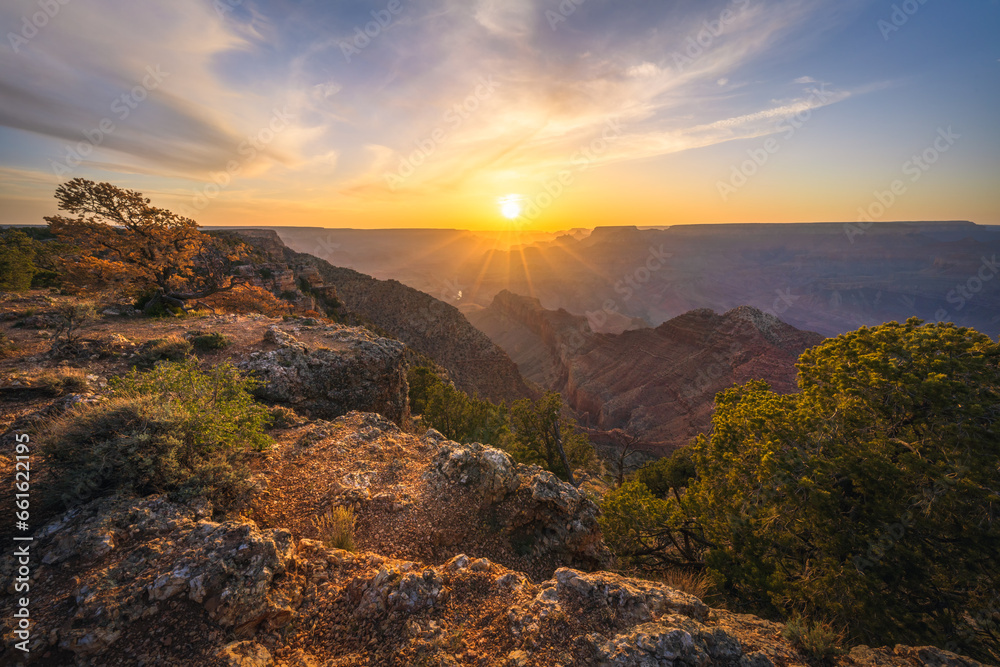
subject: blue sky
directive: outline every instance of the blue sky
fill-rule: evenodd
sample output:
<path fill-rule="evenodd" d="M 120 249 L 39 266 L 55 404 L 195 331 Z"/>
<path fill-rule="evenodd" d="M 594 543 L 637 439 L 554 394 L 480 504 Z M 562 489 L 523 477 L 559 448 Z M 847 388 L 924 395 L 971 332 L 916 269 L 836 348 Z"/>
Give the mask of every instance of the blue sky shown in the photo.
<path fill-rule="evenodd" d="M 0 48 L 0 198 L 6 223 L 34 223 L 53 211 L 52 191 L 60 181 L 79 176 L 135 188 L 205 224 L 295 224 L 336 226 L 497 228 L 507 223 L 549 229 L 600 225 L 855 219 L 898 179 L 905 185 L 878 219 L 965 219 L 1000 225 L 1000 125 L 1000 1 L 740 0 L 697 2 L 570 0 L 390 0 L 371 2 L 273 2 L 184 0 L 168 3 L 114 0 L 15 0 L 0 8 L 6 38 Z M 511 223 L 499 215 L 498 201 L 519 200 L 526 214 Z M 926 152 L 935 162 L 908 175 L 907 161 Z"/>

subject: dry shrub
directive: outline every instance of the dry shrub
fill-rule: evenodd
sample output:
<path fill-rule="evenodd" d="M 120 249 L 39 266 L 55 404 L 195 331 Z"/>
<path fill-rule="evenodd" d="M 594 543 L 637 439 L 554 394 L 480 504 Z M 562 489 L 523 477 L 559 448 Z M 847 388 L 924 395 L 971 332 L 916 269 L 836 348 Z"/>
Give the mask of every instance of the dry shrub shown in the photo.
<path fill-rule="evenodd" d="M 703 572 L 697 572 L 679 568 L 660 570 L 642 568 L 630 570 L 624 573 L 629 577 L 657 582 L 674 589 L 694 596 L 701 599 L 711 595 L 711 583 L 707 575 Z"/>
<path fill-rule="evenodd" d="M 244 285 L 227 292 L 218 293 L 205 298 L 203 302 L 213 308 L 236 314 L 258 313 L 273 317 L 289 313 L 291 309 L 290 304 L 276 297 L 270 292 L 258 286 Z"/>
<path fill-rule="evenodd" d="M 276 428 L 287 428 L 298 425 L 302 422 L 302 418 L 292 409 L 285 406 L 272 406 L 269 409 L 272 420 L 272 425 Z"/>
<path fill-rule="evenodd" d="M 21 345 L 15 341 L 9 339 L 5 332 L 0 331 L 0 359 L 16 356 L 21 349 Z"/>
<path fill-rule="evenodd" d="M 56 371 L 47 371 L 39 375 L 32 384 L 44 389 L 53 396 L 63 396 L 67 394 L 88 392 L 90 388 L 85 372 L 80 369 L 60 369 Z"/>
<path fill-rule="evenodd" d="M 839 647 L 843 640 L 842 634 L 835 631 L 830 624 L 821 622 L 811 622 L 799 616 L 795 616 L 788 621 L 782 633 L 794 646 L 816 661 L 822 663 L 827 663 L 844 651 Z"/>
<path fill-rule="evenodd" d="M 327 546 L 348 551 L 355 551 L 354 535 L 355 519 L 352 508 L 337 506 L 311 520 L 319 535 L 319 539 Z"/>

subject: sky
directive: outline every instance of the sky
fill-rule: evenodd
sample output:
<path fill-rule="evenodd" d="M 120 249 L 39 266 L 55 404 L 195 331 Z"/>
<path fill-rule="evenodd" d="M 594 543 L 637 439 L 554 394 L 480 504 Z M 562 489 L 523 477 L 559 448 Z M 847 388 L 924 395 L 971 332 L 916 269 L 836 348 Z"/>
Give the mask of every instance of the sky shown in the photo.
<path fill-rule="evenodd" d="M 388 0 L 335 2 L 275 0 L 7 0 L 0 9 L 0 224 L 37 224 L 57 211 L 53 194 L 58 184 L 76 176 L 139 190 L 161 205 L 206 225 L 279 225 L 369 228 L 560 229 L 602 226 L 743 222 L 949 220 L 1000 223 L 1000 0 Z"/>

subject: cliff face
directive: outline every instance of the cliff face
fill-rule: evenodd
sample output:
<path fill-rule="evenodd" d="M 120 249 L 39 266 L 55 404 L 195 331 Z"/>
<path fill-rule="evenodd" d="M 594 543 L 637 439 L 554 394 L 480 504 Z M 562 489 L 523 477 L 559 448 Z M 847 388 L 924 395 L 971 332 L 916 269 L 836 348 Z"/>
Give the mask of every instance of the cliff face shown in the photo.
<path fill-rule="evenodd" d="M 312 263 L 326 282 L 336 286 L 338 294 L 347 307 L 417 351 L 429 357 L 446 369 L 458 387 L 469 393 L 498 402 L 502 400 L 510 401 L 532 395 L 512 359 L 484 334 L 471 325 L 462 313 L 452 306 L 393 280 L 381 281 L 349 269 L 339 268 L 311 256 L 285 251 L 299 261 Z"/>
<path fill-rule="evenodd" d="M 498 402 L 527 397 L 533 395 L 510 357 L 484 334 L 470 324 L 463 314 L 454 307 L 417 290 L 393 280 L 379 280 L 350 269 L 336 267 L 314 256 L 295 252 L 286 247 L 274 233 L 264 234 L 264 230 L 237 230 L 245 240 L 296 267 L 297 273 L 312 283 L 335 289 L 337 297 L 347 309 L 440 365 L 461 390 Z"/>
<path fill-rule="evenodd" d="M 379 415 L 353 412 L 332 422 L 317 421 L 286 432 L 274 452 L 255 466 L 258 494 L 241 513 L 220 517 L 202 498 L 180 503 L 161 496 L 113 496 L 79 506 L 37 531 L 31 549 L 36 555 L 31 614 L 35 629 L 29 654 L 14 655 L 8 624 L 0 652 L 1 664 L 133 666 L 138 664 L 226 667 L 273 667 L 446 665 L 452 667 L 735 667 L 806 667 L 810 659 L 782 636 L 783 625 L 706 606 L 700 599 L 660 583 L 565 566 L 574 563 L 600 565 L 601 543 L 594 521 L 596 506 L 572 487 L 535 468 L 515 465 L 498 449 L 449 442 L 431 430 L 422 437 L 407 435 Z M 841 667 L 980 667 L 978 663 L 932 647 L 856 648 L 829 663 Z M 344 551 L 322 543 L 311 520 L 333 506 L 352 506 L 357 520 L 358 552 Z M 0 561 L 0 572 L 11 581 L 16 562 L 9 549 Z"/>
<path fill-rule="evenodd" d="M 562 392 L 580 416 L 584 425 L 603 430 L 622 428 L 638 434 L 649 447 L 665 452 L 688 443 L 692 437 L 709 428 L 715 393 L 727 387 L 753 379 L 767 380 L 775 391 L 788 392 L 796 390 L 794 364 L 800 354 L 824 339 L 819 334 L 801 331 L 752 307 L 740 307 L 719 315 L 708 309 L 692 311 L 656 327 L 623 332 L 619 335 L 592 333 L 585 318 L 543 309 L 537 300 L 501 292 L 490 307 L 470 318 L 514 358 L 525 376 L 545 387 Z"/>
<path fill-rule="evenodd" d="M 360 327 L 329 326 L 313 328 L 312 335 L 320 338 L 320 345 L 311 349 L 289 332 L 290 327 L 274 325 L 265 333 L 265 340 L 278 346 L 278 350 L 254 352 L 240 365 L 262 381 L 261 397 L 271 402 L 285 405 L 314 418 L 333 419 L 354 410 L 378 412 L 399 425 L 404 425 L 409 417 L 407 376 L 404 347 L 400 342 L 379 337 Z"/>

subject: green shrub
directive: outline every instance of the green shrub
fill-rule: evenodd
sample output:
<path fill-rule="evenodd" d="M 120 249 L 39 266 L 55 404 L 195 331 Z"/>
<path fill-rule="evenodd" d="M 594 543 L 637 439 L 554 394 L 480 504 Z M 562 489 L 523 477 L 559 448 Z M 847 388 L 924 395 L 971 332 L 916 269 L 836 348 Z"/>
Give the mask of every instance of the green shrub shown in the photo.
<path fill-rule="evenodd" d="M 350 551 L 355 551 L 354 535 L 355 519 L 352 509 L 338 506 L 319 516 L 313 518 L 312 522 L 318 533 L 320 541 L 329 547 Z"/>
<path fill-rule="evenodd" d="M 689 483 L 696 475 L 696 471 L 689 449 L 683 448 L 676 451 L 670 456 L 651 461 L 643 465 L 634 475 L 634 479 L 642 483 L 657 497 L 663 497 L 670 493 L 679 494 L 679 490 L 687 487 Z"/>
<path fill-rule="evenodd" d="M 223 334 L 216 332 L 197 335 L 192 338 L 191 342 L 195 350 L 202 352 L 222 349 L 231 344 L 230 339 Z"/>
<path fill-rule="evenodd" d="M 779 396 L 758 380 L 717 394 L 712 431 L 690 447 L 697 473 L 683 497 L 684 516 L 695 517 L 703 532 L 705 565 L 735 607 L 763 615 L 779 615 L 795 609 L 808 618 L 828 620 L 860 642 L 941 646 L 956 640 L 958 652 L 986 663 L 1000 660 L 1000 638 L 975 620 L 995 607 L 994 594 L 1000 587 L 1000 515 L 996 510 L 1000 485 L 1000 345 L 985 334 L 950 324 L 925 324 L 915 318 L 843 334 L 803 353 L 797 366 L 799 393 Z"/>
<path fill-rule="evenodd" d="M 37 243 L 22 231 L 15 229 L 0 231 L 0 291 L 25 291 L 30 289 L 33 277 L 37 271 L 35 264 Z"/>
<path fill-rule="evenodd" d="M 470 396 L 437 376 L 432 368 L 417 366 L 408 371 L 409 397 L 412 413 L 421 415 L 423 423 L 437 430 L 450 439 L 460 442 L 480 442 L 504 449 L 519 463 L 540 465 L 563 479 L 569 476 L 562 459 L 563 452 L 571 469 L 597 470 L 598 465 L 596 453 L 587 436 L 576 431 L 574 421 L 563 414 L 563 402 L 559 393 L 549 392 L 538 400 L 522 399 L 509 406 Z"/>
<path fill-rule="evenodd" d="M 190 342 L 177 335 L 170 335 L 165 337 L 149 341 L 146 345 L 144 351 L 140 353 L 137 365 L 151 367 L 159 361 L 182 361 L 192 354 L 194 347 Z"/>
<path fill-rule="evenodd" d="M 266 449 L 272 442 L 264 432 L 269 416 L 267 408 L 254 402 L 250 393 L 255 383 L 227 363 L 204 372 L 189 363 L 161 363 L 145 373 L 134 370 L 124 377 L 112 379 L 110 401 L 74 408 L 51 424 L 44 440 L 44 451 L 56 475 L 56 491 L 67 505 L 124 489 L 139 493 L 168 492 L 178 500 L 203 494 L 221 508 L 235 503 L 248 488 L 245 461 L 250 451 Z"/>

